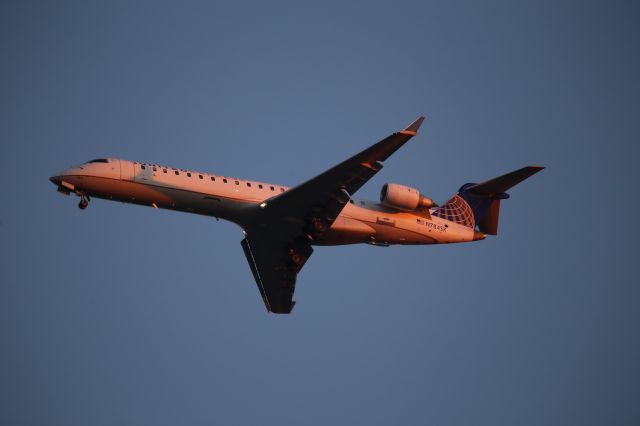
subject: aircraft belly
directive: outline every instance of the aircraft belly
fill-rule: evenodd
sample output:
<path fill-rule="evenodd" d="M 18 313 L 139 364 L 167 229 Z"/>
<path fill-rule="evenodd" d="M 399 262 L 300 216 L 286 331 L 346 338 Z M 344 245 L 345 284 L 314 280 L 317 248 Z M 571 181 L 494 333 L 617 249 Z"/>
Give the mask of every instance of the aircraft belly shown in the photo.
<path fill-rule="evenodd" d="M 342 216 L 339 216 L 333 223 L 330 229 L 336 232 L 347 233 L 347 234 L 365 236 L 369 236 L 375 233 L 375 229 L 361 221 Z"/>
<path fill-rule="evenodd" d="M 332 225 L 330 229 L 319 239 L 314 242 L 314 244 L 321 245 L 335 245 L 376 242 L 382 244 L 433 244 L 438 242 L 437 239 L 417 229 L 411 229 L 400 227 L 408 224 L 397 224 L 396 221 L 378 221 L 374 222 L 355 219 L 343 216 L 340 216 Z"/>
<path fill-rule="evenodd" d="M 431 236 L 430 236 L 416 230 L 403 228 L 398 226 L 392 226 L 380 223 L 377 223 L 372 225 L 374 226 L 376 231 L 375 236 L 375 240 L 380 243 L 399 244 L 433 244 L 439 242 Z"/>
<path fill-rule="evenodd" d="M 206 194 L 175 188 L 156 185 L 144 184 L 132 181 L 86 176 L 73 176 L 66 179 L 80 190 L 93 197 L 130 203 L 182 211 L 234 220 L 233 213 L 249 203 L 226 199 L 212 194 Z"/>
<path fill-rule="evenodd" d="M 366 242 L 368 240 L 375 234 L 375 229 L 361 221 L 343 216 L 339 216 L 333 223 L 330 228 L 316 242 L 317 244 L 330 245 L 354 244 Z"/>
<path fill-rule="evenodd" d="M 438 228 L 439 229 L 428 230 L 432 233 L 439 243 L 453 243 L 468 242 L 473 240 L 474 230 L 465 226 L 460 225 L 456 223 L 448 221 L 444 221 L 442 226 L 444 226 L 444 231 Z"/>
<path fill-rule="evenodd" d="M 95 197 L 130 203 L 150 205 L 154 203 L 157 207 L 168 208 L 173 208 L 175 205 L 175 199 L 171 195 L 156 188 L 127 181 L 90 177 L 85 177 L 85 181 L 82 185 L 88 195 Z"/>

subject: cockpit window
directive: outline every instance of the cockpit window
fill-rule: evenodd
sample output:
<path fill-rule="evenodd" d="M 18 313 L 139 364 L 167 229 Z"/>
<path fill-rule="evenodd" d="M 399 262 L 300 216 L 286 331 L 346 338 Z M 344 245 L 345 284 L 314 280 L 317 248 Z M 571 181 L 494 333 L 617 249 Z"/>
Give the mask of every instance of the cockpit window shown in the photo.
<path fill-rule="evenodd" d="M 94 159 L 88 162 L 87 163 L 87 164 L 92 163 L 108 163 L 108 159 L 100 158 L 102 159 Z"/>

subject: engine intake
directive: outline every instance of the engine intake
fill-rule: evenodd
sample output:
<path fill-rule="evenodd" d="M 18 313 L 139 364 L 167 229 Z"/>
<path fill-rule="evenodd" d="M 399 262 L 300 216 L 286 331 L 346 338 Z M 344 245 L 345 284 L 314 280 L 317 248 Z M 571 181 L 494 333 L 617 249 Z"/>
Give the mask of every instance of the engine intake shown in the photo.
<path fill-rule="evenodd" d="M 433 207 L 437 207 L 437 204 L 431 199 L 422 195 L 417 189 L 393 183 L 386 183 L 382 188 L 380 196 L 380 203 L 388 207 L 410 211 L 421 209 L 427 209 Z"/>

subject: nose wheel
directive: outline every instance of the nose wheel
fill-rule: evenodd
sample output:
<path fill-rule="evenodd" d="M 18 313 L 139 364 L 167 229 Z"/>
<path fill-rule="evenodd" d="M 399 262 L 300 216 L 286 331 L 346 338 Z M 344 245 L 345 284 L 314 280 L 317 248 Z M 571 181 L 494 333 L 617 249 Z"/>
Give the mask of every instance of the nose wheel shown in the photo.
<path fill-rule="evenodd" d="M 78 207 L 82 210 L 86 209 L 88 207 L 89 203 L 89 197 L 84 194 L 80 194 L 80 198 L 81 198 L 78 204 Z"/>

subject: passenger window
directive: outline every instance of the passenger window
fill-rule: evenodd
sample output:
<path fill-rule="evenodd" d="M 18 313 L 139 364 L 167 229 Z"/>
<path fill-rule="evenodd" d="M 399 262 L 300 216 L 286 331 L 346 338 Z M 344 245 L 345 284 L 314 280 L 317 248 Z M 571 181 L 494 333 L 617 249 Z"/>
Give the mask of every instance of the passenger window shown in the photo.
<path fill-rule="evenodd" d="M 270 190 L 273 191 L 275 190 L 274 186 L 270 186 Z"/>
<path fill-rule="evenodd" d="M 223 180 L 224 183 L 227 183 L 227 179 L 225 177 Z"/>
<path fill-rule="evenodd" d="M 179 171 L 177 169 L 175 172 L 175 175 L 179 175 Z"/>
<path fill-rule="evenodd" d="M 191 177 L 191 173 L 189 171 L 187 174 L 188 177 Z"/>
<path fill-rule="evenodd" d="M 199 178 L 199 179 L 203 179 L 203 177 L 200 173 Z"/>
<path fill-rule="evenodd" d="M 239 185 L 239 181 L 236 180 L 235 183 L 235 185 Z"/>
<path fill-rule="evenodd" d="M 251 187 L 251 183 L 249 182 L 246 183 L 247 187 Z"/>
<path fill-rule="evenodd" d="M 284 188 L 280 187 L 280 192 L 284 192 Z"/>
<path fill-rule="evenodd" d="M 211 181 L 215 181 L 215 177 L 213 176 L 210 177 Z"/>
<path fill-rule="evenodd" d="M 144 170 L 146 169 L 145 165 L 141 165 L 141 169 Z"/>
<path fill-rule="evenodd" d="M 167 173 L 167 169 L 163 169 L 163 173 Z"/>
<path fill-rule="evenodd" d="M 260 184 L 257 186 L 261 189 L 264 187 L 262 186 L 264 185 Z"/>
<path fill-rule="evenodd" d="M 158 170 L 157 169 L 155 166 L 152 168 L 154 172 Z"/>

